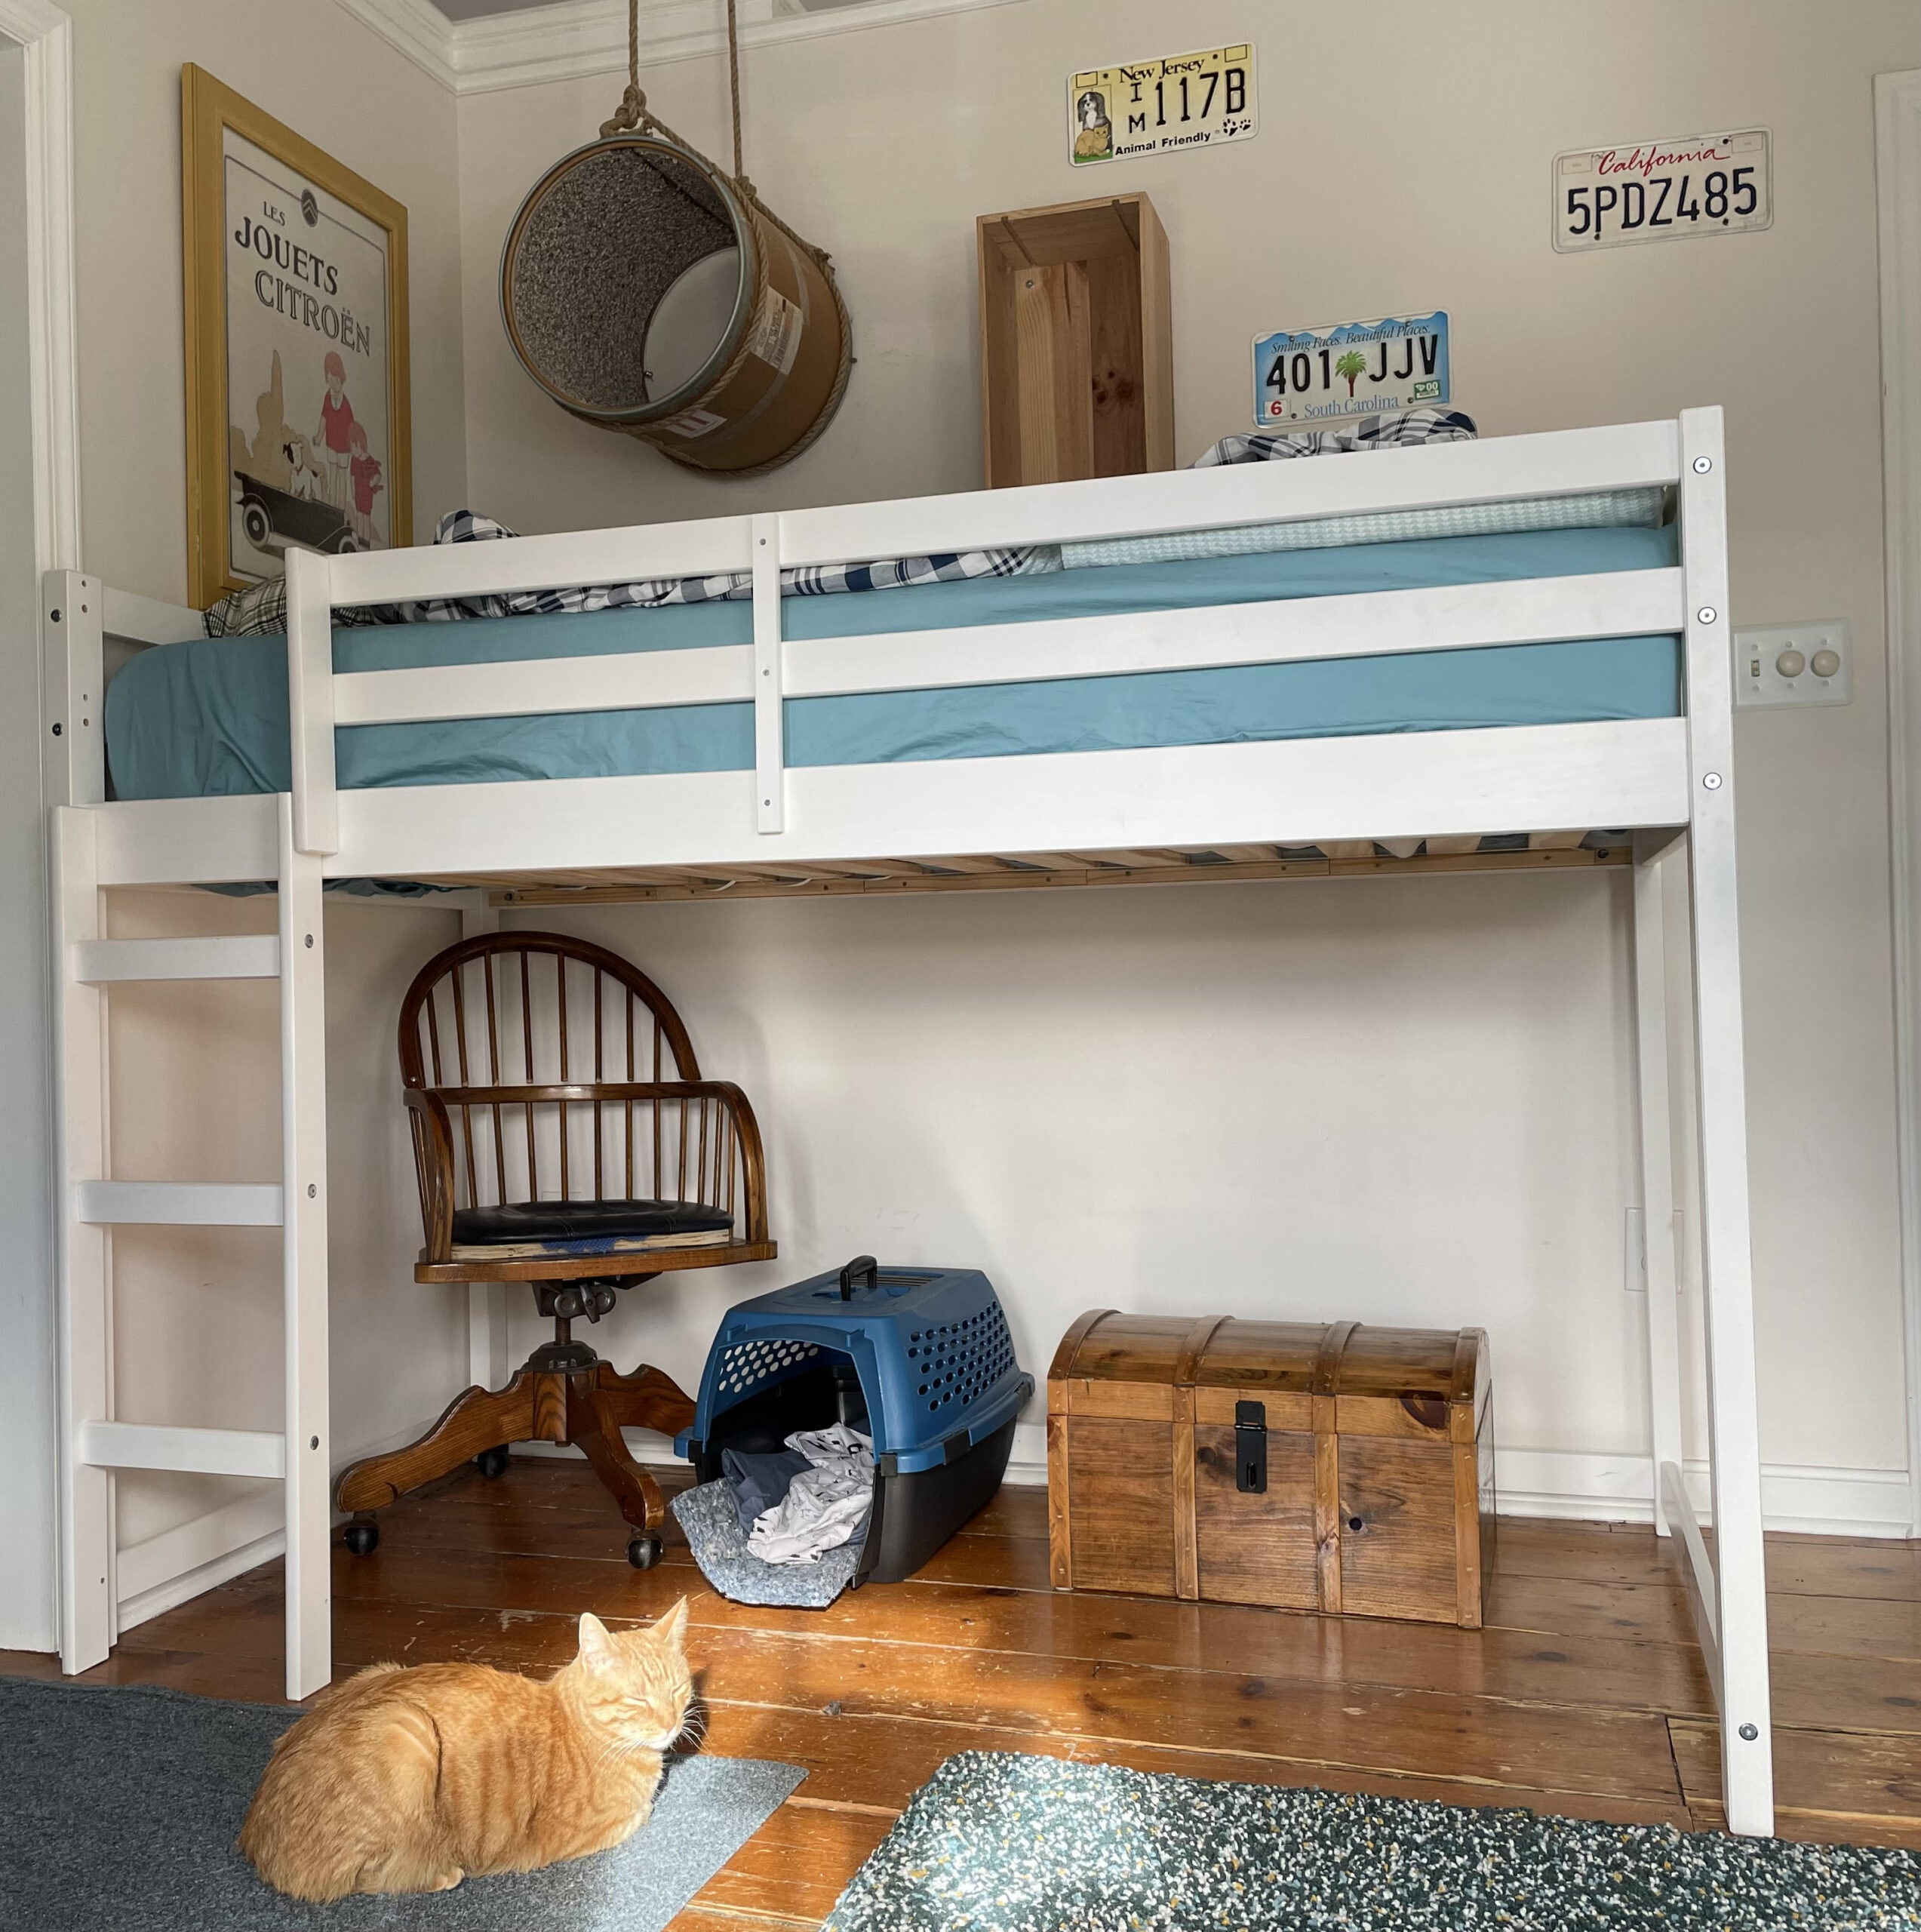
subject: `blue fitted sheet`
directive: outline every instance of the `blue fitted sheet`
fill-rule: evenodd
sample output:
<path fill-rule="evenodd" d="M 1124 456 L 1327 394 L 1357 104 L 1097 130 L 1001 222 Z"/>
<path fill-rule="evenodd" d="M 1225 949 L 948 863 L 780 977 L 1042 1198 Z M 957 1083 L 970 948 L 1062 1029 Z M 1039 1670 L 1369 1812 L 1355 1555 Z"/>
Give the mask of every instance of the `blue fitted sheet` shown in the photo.
<path fill-rule="evenodd" d="M 1681 710 L 1680 641 L 1660 635 L 787 701 L 787 761 L 801 767 L 1672 716 Z M 1133 565 L 785 601 L 782 614 L 789 638 L 865 635 L 1671 566 L 1677 554 L 1673 528 L 1619 528 L 1452 538 Z M 124 666 L 109 688 L 105 718 L 109 771 L 118 798 L 152 798 L 285 791 L 290 786 L 284 638 L 255 635 L 198 640 L 148 650 Z M 752 768 L 753 707 L 741 703 L 652 710 L 349 728 L 337 734 L 338 783 L 349 788 Z M 336 630 L 333 657 L 340 672 L 749 644 L 751 605 L 730 601 L 676 607 Z"/>

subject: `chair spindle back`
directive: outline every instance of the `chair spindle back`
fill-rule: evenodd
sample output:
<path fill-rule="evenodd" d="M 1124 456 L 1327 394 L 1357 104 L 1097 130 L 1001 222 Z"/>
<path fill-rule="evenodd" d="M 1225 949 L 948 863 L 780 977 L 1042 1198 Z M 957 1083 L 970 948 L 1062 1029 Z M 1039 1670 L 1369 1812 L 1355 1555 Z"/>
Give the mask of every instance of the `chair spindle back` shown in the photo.
<path fill-rule="evenodd" d="M 726 1090 L 693 1093 L 666 1090 L 701 1080 L 696 1056 L 679 1016 L 662 990 L 625 960 L 586 940 L 549 933 L 513 932 L 465 940 L 428 964 L 409 989 L 401 1011 L 399 1046 L 404 1084 L 437 1094 L 453 1122 L 455 1206 L 477 1207 L 545 1199 L 666 1198 L 702 1202 L 735 1211 L 741 1186 L 733 1112 Z"/>

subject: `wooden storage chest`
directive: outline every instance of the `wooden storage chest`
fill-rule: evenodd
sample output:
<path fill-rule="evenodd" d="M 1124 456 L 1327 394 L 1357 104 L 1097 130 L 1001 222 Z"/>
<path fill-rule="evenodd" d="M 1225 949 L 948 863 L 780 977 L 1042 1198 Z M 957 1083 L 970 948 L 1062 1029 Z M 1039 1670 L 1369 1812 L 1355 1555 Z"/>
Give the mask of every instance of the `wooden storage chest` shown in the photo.
<path fill-rule="evenodd" d="M 1138 1316 L 1097 1310 L 1081 1316 L 1062 1342 L 1049 1374 L 1047 1426 L 1051 1571 L 1055 1586 L 1481 1625 L 1483 1571 L 1492 1555 L 1494 1497 L 1491 1385 L 1486 1332 Z"/>

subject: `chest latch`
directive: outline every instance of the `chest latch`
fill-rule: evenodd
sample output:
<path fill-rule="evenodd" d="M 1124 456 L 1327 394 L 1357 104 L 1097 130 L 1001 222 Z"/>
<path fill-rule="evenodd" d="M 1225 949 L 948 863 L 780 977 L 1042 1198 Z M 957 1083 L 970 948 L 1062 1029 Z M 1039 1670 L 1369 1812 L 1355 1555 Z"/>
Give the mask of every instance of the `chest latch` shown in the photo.
<path fill-rule="evenodd" d="M 1237 1401 L 1235 1410 L 1236 1484 L 1240 1493 L 1265 1494 L 1268 1485 L 1267 1435 L 1265 1404 L 1258 1401 Z"/>

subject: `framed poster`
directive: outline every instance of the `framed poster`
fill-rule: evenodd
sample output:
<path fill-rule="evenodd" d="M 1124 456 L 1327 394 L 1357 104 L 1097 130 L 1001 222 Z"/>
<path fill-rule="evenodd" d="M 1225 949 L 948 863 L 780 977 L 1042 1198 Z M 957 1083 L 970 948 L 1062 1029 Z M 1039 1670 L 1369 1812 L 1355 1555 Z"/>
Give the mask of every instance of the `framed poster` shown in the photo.
<path fill-rule="evenodd" d="M 227 592 L 281 573 L 288 546 L 339 552 L 411 543 L 406 209 L 198 67 L 182 68 L 184 277 L 189 598 L 202 608 Z"/>

